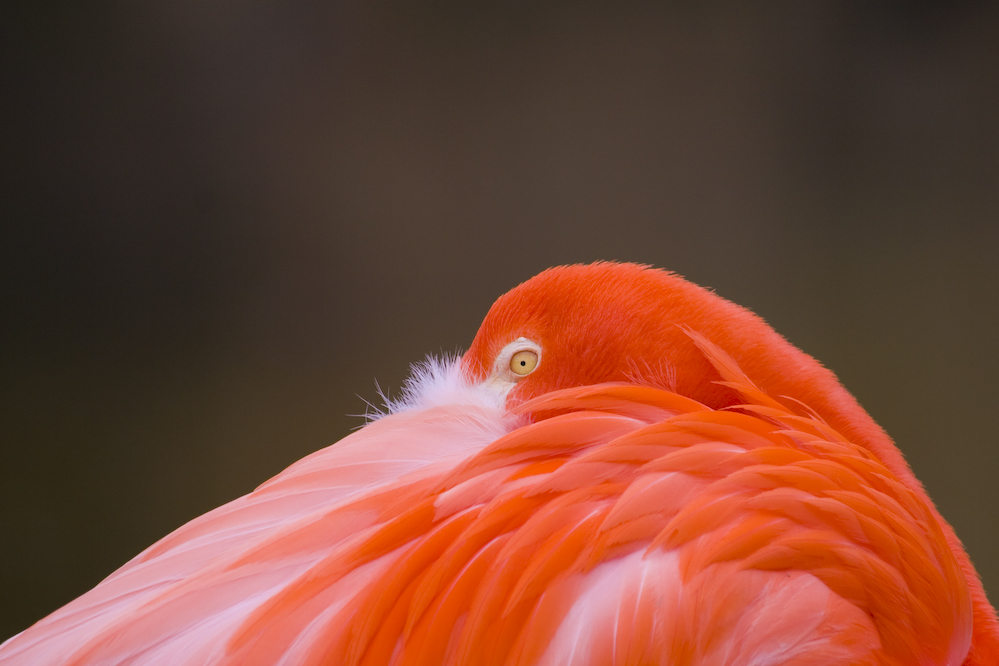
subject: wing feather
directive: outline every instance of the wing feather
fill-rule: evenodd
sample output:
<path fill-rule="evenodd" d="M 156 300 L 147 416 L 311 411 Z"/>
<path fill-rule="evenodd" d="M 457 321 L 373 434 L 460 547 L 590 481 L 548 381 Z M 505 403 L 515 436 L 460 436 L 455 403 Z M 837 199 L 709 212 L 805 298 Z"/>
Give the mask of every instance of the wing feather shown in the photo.
<path fill-rule="evenodd" d="M 733 359 L 694 332 L 688 332 L 743 404 L 720 412 L 661 388 L 617 383 L 560 390 L 506 410 L 471 404 L 412 405 L 293 465 L 249 495 L 194 520 L 140 554 L 98 587 L 0 648 L 5 665 L 60 663 L 383 665 L 424 664 L 778 664 L 960 664 L 969 650 L 973 611 L 964 575 L 931 508 L 867 450 L 852 443 L 799 402 L 772 398 L 751 383 Z"/>

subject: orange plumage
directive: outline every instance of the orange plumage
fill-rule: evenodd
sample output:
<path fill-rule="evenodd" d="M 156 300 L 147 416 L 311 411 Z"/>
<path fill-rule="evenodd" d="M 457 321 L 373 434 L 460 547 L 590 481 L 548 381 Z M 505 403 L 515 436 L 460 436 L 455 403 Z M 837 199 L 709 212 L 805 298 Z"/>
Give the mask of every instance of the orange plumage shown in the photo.
<path fill-rule="evenodd" d="M 827 370 L 785 341 L 755 315 L 671 274 L 634 265 L 601 263 L 549 270 L 498 299 L 461 361 L 429 363 L 412 379 L 407 399 L 356 433 L 300 461 L 253 492 L 188 523 L 132 560 L 91 591 L 0 646 L 0 664 L 938 664 L 977 666 L 999 663 L 999 623 L 966 554 L 890 440 Z M 514 367 L 518 350 L 538 362 Z"/>

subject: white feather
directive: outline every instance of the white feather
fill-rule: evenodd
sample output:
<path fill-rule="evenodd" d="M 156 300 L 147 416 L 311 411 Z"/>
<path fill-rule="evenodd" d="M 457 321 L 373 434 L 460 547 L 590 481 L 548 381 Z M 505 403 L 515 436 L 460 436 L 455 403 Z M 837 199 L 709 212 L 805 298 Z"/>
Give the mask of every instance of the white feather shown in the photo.
<path fill-rule="evenodd" d="M 468 404 L 490 409 L 504 409 L 505 397 L 481 383 L 474 383 L 467 377 L 459 355 L 446 354 L 440 357 L 428 356 L 424 361 L 411 365 L 410 375 L 404 382 L 400 397 L 394 399 L 377 389 L 384 406 L 366 415 L 369 420 L 376 420 L 388 415 L 407 411 L 422 410 L 445 405 Z"/>

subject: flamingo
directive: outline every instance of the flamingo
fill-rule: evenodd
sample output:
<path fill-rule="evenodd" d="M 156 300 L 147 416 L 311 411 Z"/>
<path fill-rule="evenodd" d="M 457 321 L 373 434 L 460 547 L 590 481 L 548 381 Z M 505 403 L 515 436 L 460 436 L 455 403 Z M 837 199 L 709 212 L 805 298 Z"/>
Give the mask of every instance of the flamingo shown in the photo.
<path fill-rule="evenodd" d="M 145 550 L 87 593 L 2 644 L 0 661 L 4 666 L 58 664 L 228 665 L 645 664 L 775 665 L 846 664 L 982 666 L 999 663 L 999 623 L 968 556 L 889 438 L 828 370 L 783 339 L 756 315 L 669 272 L 635 264 L 602 263 L 551 268 L 508 292 L 493 305 L 464 357 L 429 360 L 415 368 L 402 397 L 360 430 L 294 464 L 248 494 L 191 521 Z"/>

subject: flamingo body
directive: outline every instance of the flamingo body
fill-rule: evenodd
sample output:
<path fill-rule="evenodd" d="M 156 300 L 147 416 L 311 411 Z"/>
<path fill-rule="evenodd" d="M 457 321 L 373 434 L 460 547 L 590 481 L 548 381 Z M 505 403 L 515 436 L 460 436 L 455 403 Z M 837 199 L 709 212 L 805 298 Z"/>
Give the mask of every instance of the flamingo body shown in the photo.
<path fill-rule="evenodd" d="M 550 270 L 497 301 L 464 359 L 426 364 L 411 384 L 407 400 L 344 440 L 304 458 L 254 491 L 189 523 L 144 551 L 91 591 L 0 646 L 0 664 L 302 664 L 446 664 L 979 665 L 999 663 L 999 624 L 964 551 L 888 439 L 826 370 L 788 344 L 754 315 L 672 275 L 631 265 L 598 264 Z M 524 338 L 541 350 L 536 371 L 511 380 L 494 361 Z"/>

